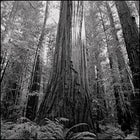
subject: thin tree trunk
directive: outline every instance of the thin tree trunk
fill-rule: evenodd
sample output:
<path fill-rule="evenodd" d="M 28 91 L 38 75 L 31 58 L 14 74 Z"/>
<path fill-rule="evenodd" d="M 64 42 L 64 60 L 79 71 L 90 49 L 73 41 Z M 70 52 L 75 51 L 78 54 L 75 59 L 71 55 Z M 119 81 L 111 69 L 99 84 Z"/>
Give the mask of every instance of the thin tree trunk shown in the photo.
<path fill-rule="evenodd" d="M 9 59 L 6 63 L 6 64 L 4 68 L 2 72 L 1 70 L 2 74 L 1 72 L 0 84 L 1 83 L 3 79 L 7 68 L 9 63 Z"/>
<path fill-rule="evenodd" d="M 11 47 L 8 47 L 9 41 L 11 37 L 12 32 L 11 25 L 12 24 L 13 24 L 15 16 L 17 11 L 18 5 L 18 1 L 14 1 L 13 4 L 12 9 L 9 15 L 9 17 L 5 31 L 5 35 L 2 41 L 2 45 L 7 45 L 7 49 L 5 53 L 4 52 L 4 56 L 1 56 L 1 62 L 4 60 L 3 64 L 7 63 L 6 64 L 6 65 L 4 69 L 4 73 L 1 74 L 3 74 L 0 81 L 1 83 L 5 74 L 5 72 L 9 62 L 11 54 Z M 0 67 L 3 68 L 3 65 Z"/>
<path fill-rule="evenodd" d="M 26 117 L 30 119 L 30 120 L 34 120 L 35 116 L 36 118 L 36 114 L 38 103 L 38 97 L 39 99 L 38 95 L 39 97 L 38 93 L 40 89 L 40 84 L 41 72 L 41 68 L 39 55 L 38 54 L 37 58 L 35 70 L 34 72 L 33 83 L 30 90 L 29 90 L 31 95 L 28 95 L 28 100 L 26 110 Z"/>
<path fill-rule="evenodd" d="M 26 117 L 30 119 L 30 120 L 34 120 L 36 116 L 38 104 L 39 96 L 38 94 L 40 90 L 41 79 L 42 63 L 40 55 L 41 55 L 42 44 L 44 37 L 44 35 L 45 31 L 44 33 L 45 28 L 48 15 L 48 7 L 49 1 L 46 2 L 46 7 L 45 12 L 44 21 L 41 34 L 39 40 L 37 47 L 37 50 L 36 50 L 34 62 L 31 76 L 31 81 L 29 87 L 29 91 L 31 95 L 28 95 L 28 98 L 26 110 Z"/>
<path fill-rule="evenodd" d="M 97 46 L 97 49 L 95 53 L 96 62 L 97 68 L 96 66 L 97 72 L 97 99 L 99 100 L 99 104 L 100 104 L 97 111 L 98 111 L 97 115 L 98 117 L 98 121 L 99 121 L 103 120 L 106 116 L 106 109 L 105 96 L 105 92 L 103 83 L 102 78 L 102 70 L 100 58 L 99 56 L 100 52 L 99 47 L 101 46 Z"/>
<path fill-rule="evenodd" d="M 100 121 L 107 116 L 107 104 L 106 104 L 107 102 L 105 94 L 105 88 L 103 84 L 103 80 L 102 73 L 103 73 L 101 64 L 100 51 L 100 43 L 101 42 L 97 41 L 96 37 L 98 36 L 97 33 L 98 32 L 97 25 L 98 21 L 95 20 L 97 20 L 96 15 L 94 12 L 93 4 L 94 3 L 90 1 L 89 4 L 90 2 L 90 17 L 92 17 L 91 25 L 92 31 L 90 35 L 91 37 L 91 43 L 93 40 L 93 45 L 94 43 L 92 50 L 90 50 L 91 55 L 90 57 L 92 62 L 91 64 L 93 68 L 92 69 L 92 74 L 90 75 L 94 75 L 93 80 L 92 78 L 93 82 L 91 83 L 95 83 L 97 84 L 93 84 L 93 89 L 94 87 L 93 91 L 95 92 L 92 93 L 93 99 L 97 97 L 97 98 L 99 105 L 97 105 L 97 112 L 96 116 L 98 121 Z M 98 126 L 98 123 L 97 124 Z"/>

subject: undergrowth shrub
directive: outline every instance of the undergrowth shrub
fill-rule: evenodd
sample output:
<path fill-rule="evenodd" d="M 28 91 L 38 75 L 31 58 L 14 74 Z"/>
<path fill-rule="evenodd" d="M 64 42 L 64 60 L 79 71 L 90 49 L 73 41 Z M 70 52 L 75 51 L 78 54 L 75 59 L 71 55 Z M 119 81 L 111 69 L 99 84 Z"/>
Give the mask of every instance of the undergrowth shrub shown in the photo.
<path fill-rule="evenodd" d="M 18 119 L 16 123 L 10 122 L 1 122 L 1 139 L 30 139 L 60 139 L 64 140 L 65 139 L 95 139 L 95 137 L 96 137 L 94 133 L 88 131 L 84 131 L 88 129 L 88 124 L 84 123 L 77 124 L 70 128 L 68 128 L 64 127 L 64 121 L 68 121 L 68 119 L 62 119 L 62 118 L 58 120 L 52 121 L 47 118 L 44 119 L 44 122 L 42 126 L 38 125 L 34 122 L 33 122 L 26 118 L 22 117 L 19 119 Z M 83 128 L 82 132 L 78 132 L 78 128 L 79 128 L 81 127 Z"/>
<path fill-rule="evenodd" d="M 44 119 L 42 123 L 44 125 L 39 125 L 34 122 L 29 120 L 28 118 L 22 117 L 15 122 L 5 122 L 1 120 L 1 138 L 2 140 L 7 139 L 17 139 L 19 140 L 24 139 L 29 140 L 44 139 L 48 140 L 53 139 L 59 139 L 64 140 L 71 139 L 75 140 L 76 139 L 88 140 L 103 139 L 128 139 L 132 138 L 137 139 L 139 138 L 134 135 L 136 134 L 131 134 L 126 137 L 119 127 L 115 127 L 109 124 L 104 125 L 100 125 L 100 126 L 102 133 L 98 133 L 95 135 L 87 123 L 80 123 L 68 128 L 63 125 L 68 123 L 65 122 L 68 122 L 68 119 L 61 118 L 59 119 L 55 119 L 55 121 L 53 121 L 47 118 Z"/>

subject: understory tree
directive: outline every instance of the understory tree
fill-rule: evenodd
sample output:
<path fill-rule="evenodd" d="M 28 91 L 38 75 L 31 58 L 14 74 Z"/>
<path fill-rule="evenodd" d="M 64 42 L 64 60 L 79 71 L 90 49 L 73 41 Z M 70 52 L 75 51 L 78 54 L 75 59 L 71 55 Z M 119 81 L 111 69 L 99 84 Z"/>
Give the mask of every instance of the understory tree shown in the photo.
<path fill-rule="evenodd" d="M 39 41 L 37 45 L 37 48 L 35 54 L 34 62 L 31 75 L 31 79 L 29 87 L 29 91 L 27 104 L 26 109 L 26 117 L 30 119 L 30 120 L 34 120 L 35 119 L 38 106 L 39 97 L 38 93 L 39 94 L 41 86 L 41 81 L 42 65 L 42 59 L 41 54 L 43 41 L 45 34 L 45 27 L 48 15 L 48 0 L 46 3 L 45 15 L 44 18 L 44 22 L 42 27 L 42 31 L 40 35 Z"/>
<path fill-rule="evenodd" d="M 92 115 L 98 120 L 98 124 L 100 122 L 103 122 L 107 116 L 106 98 L 105 88 L 103 80 L 103 71 L 102 62 L 104 58 L 101 53 L 102 53 L 102 46 L 101 37 L 99 31 L 99 22 L 97 16 L 97 10 L 94 6 L 94 2 L 91 2 L 90 0 L 89 5 L 90 3 L 89 13 L 86 17 L 86 29 L 87 35 L 86 33 L 87 38 L 88 50 L 88 72 L 89 78 L 88 76 L 89 81 L 89 85 L 92 102 L 92 110 L 93 114 Z"/>
<path fill-rule="evenodd" d="M 28 81 L 30 74 L 33 55 L 35 51 L 34 47 L 37 39 L 40 26 L 39 20 L 41 16 L 39 14 L 41 6 L 42 6 L 40 2 L 29 2 L 25 1 L 19 2 L 8 2 L 4 1 L 6 2 L 2 2 L 3 7 L 2 8 L 3 13 L 2 22 L 3 22 L 2 27 L 2 36 L 2 73 L 1 77 L 2 93 L 2 100 L 3 108 L 2 106 L 3 113 L 6 112 L 3 117 L 5 119 L 11 119 L 15 120 L 20 117 L 22 113 L 23 105 L 24 100 L 26 100 L 25 95 L 26 86 L 28 83 Z"/>

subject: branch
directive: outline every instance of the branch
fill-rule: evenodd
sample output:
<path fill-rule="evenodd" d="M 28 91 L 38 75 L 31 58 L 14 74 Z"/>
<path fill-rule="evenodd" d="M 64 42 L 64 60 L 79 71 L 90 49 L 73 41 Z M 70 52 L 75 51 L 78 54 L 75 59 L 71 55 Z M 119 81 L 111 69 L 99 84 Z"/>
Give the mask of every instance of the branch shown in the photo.
<path fill-rule="evenodd" d="M 10 60 L 9 58 L 4 69 L 2 75 L 0 79 L 0 83 L 1 83 L 5 74 L 6 69 Z"/>

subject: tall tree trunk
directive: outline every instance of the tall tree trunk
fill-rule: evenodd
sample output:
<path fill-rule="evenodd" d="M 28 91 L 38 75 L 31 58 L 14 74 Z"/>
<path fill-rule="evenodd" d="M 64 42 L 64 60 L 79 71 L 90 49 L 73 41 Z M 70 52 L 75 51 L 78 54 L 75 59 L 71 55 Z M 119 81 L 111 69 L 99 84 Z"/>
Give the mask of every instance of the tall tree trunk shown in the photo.
<path fill-rule="evenodd" d="M 36 113 L 38 104 L 38 100 L 39 96 L 38 93 L 40 89 L 41 72 L 40 56 L 39 54 L 37 57 L 37 59 L 34 72 L 33 81 L 32 85 L 29 90 L 29 91 L 31 95 L 28 95 L 28 100 L 26 110 L 26 117 L 30 119 L 30 120 L 34 120 L 36 116 Z"/>
<path fill-rule="evenodd" d="M 91 117 L 90 102 L 88 94 L 87 84 L 86 65 L 85 48 L 84 35 L 83 12 L 83 1 L 74 2 L 76 1 L 61 1 L 60 16 L 58 27 L 57 37 L 56 42 L 56 46 L 55 50 L 52 76 L 50 81 L 48 84 L 47 91 L 38 111 L 38 115 L 36 121 L 39 123 L 43 118 L 48 117 L 52 119 L 56 117 L 63 117 L 67 118 L 71 121 L 71 125 L 76 124 L 82 122 L 86 122 L 92 127 L 94 127 Z"/>
<path fill-rule="evenodd" d="M 100 53 L 100 50 L 98 45 L 97 48 L 97 49 L 95 53 L 96 62 L 97 68 L 96 66 L 97 74 L 97 84 L 96 89 L 97 87 L 97 97 L 99 104 L 97 112 L 98 120 L 100 121 L 106 117 L 106 107 L 105 96 L 105 92 L 103 83 L 102 78 L 102 70 L 100 56 L 99 57 Z"/>
<path fill-rule="evenodd" d="M 89 78 L 88 76 L 89 81 L 89 85 L 91 97 L 92 95 L 93 97 L 96 92 L 96 70 L 95 72 L 96 66 L 95 60 L 95 56 L 94 54 L 93 56 L 94 52 L 93 48 L 90 48 L 89 51 L 89 59 L 88 57 L 89 61 L 88 64 L 89 62 L 88 66 L 89 64 L 88 68 L 89 72 L 88 70 Z"/>
<path fill-rule="evenodd" d="M 41 56 L 42 42 L 44 38 L 44 33 L 46 32 L 44 32 L 47 19 L 48 15 L 48 6 L 49 2 L 47 0 L 46 4 L 46 8 L 45 12 L 44 21 L 41 34 L 39 40 L 37 47 L 36 54 L 35 52 L 35 57 L 32 71 L 30 84 L 29 86 L 29 90 L 30 94 L 28 95 L 28 99 L 26 109 L 26 117 L 30 119 L 30 120 L 34 120 L 36 116 L 38 104 L 39 96 L 38 94 L 40 90 L 41 79 L 42 63 Z"/>
<path fill-rule="evenodd" d="M 122 89 L 125 99 L 125 104 L 127 113 L 126 123 L 131 122 L 132 120 L 131 115 L 131 111 L 130 106 L 129 107 L 127 103 L 126 105 L 126 102 L 131 102 L 130 97 L 131 94 L 135 94 L 133 93 L 134 89 L 133 91 L 133 86 L 130 76 L 131 74 L 128 72 L 124 58 L 121 50 L 119 40 L 117 34 L 116 27 L 115 29 L 114 21 L 110 6 L 109 6 L 108 2 L 106 2 L 106 6 L 111 27 L 111 31 L 114 43 L 114 47 L 113 47 L 115 51 L 115 53 L 117 57 L 118 68 L 119 68 L 121 79 Z"/>
<path fill-rule="evenodd" d="M 99 5 L 98 7 L 100 14 L 103 28 L 105 35 L 107 47 L 109 58 L 110 63 L 110 67 L 112 74 L 112 81 L 113 79 L 112 83 L 113 81 L 112 85 L 113 83 L 114 94 L 116 101 L 116 105 L 117 113 L 118 123 L 121 125 L 123 125 L 124 121 L 126 124 L 127 120 L 126 118 L 128 118 L 124 116 L 127 115 L 128 115 L 126 105 L 125 107 L 124 96 L 122 93 L 121 83 L 121 79 L 118 66 L 116 53 L 114 52 L 112 47 L 110 45 L 109 47 L 108 37 L 106 33 L 106 28 L 103 20 L 103 16 L 101 12 Z M 130 126 L 132 125 L 127 126 L 130 127 L 127 129 L 131 129 Z"/>
<path fill-rule="evenodd" d="M 7 68 L 9 63 L 10 59 L 8 59 L 4 68 L 2 70 L 1 68 L 1 73 L 0 84 L 2 82 Z"/>
<path fill-rule="evenodd" d="M 11 12 L 10 12 L 8 21 L 6 26 L 5 33 L 4 39 L 3 37 L 2 40 L 2 45 L 6 45 L 7 47 L 7 48 L 6 52 L 3 53 L 5 54 L 0 57 L 0 62 L 4 61 L 2 62 L 4 63 L 0 63 L 4 65 L 1 65 L 1 70 L 3 70 L 3 72 L 1 71 L 2 73 L 0 79 L 0 81 L 1 83 L 5 74 L 6 69 L 9 63 L 11 55 L 11 47 L 8 46 L 9 42 L 10 39 L 12 34 L 12 30 L 11 25 L 13 24 L 15 16 L 16 16 L 16 14 L 18 6 L 18 1 L 14 1 L 13 3 Z M 6 65 L 4 68 L 5 63 Z"/>
<path fill-rule="evenodd" d="M 92 29 L 89 34 L 90 38 L 90 43 L 91 45 L 89 53 L 90 55 L 90 59 L 88 60 L 92 61 L 90 63 L 92 70 L 89 70 L 93 73 L 90 73 L 90 79 L 92 76 L 92 91 L 93 91 L 91 95 L 92 95 L 93 99 L 97 98 L 98 102 L 96 105 L 97 109 L 96 116 L 98 121 L 99 121 L 103 120 L 106 116 L 107 109 L 105 95 L 105 91 L 103 83 L 103 77 L 102 73 L 103 73 L 101 64 L 100 49 L 101 48 L 100 43 L 97 39 L 97 37 L 96 39 L 98 31 L 97 26 L 97 20 L 95 12 L 94 14 L 93 2 L 90 1 L 89 3 L 90 5 L 90 17 L 92 17 L 90 23 L 91 21 L 91 29 Z M 94 108 L 95 108 L 94 102 L 93 104 Z"/>
<path fill-rule="evenodd" d="M 106 2 L 106 6 L 108 15 L 110 22 L 111 27 L 111 31 L 115 47 L 114 45 L 114 47 L 117 58 L 118 63 L 118 67 L 120 71 L 121 75 L 122 82 L 124 83 L 128 83 L 130 88 L 131 88 L 133 92 L 133 85 L 131 81 L 129 72 L 128 72 L 124 57 L 123 58 L 123 53 L 122 53 L 119 41 L 117 34 L 117 32 L 115 26 L 113 17 L 110 6 L 109 6 L 108 2 Z"/>
<path fill-rule="evenodd" d="M 139 85 L 140 77 L 140 63 L 139 58 L 140 58 L 139 41 L 139 35 L 137 26 L 135 20 L 135 18 L 131 16 L 131 14 L 127 5 L 125 1 L 115 1 L 116 6 L 120 20 L 120 21 L 122 28 L 123 35 L 126 47 L 127 53 L 128 53 L 129 63 L 132 72 L 133 82 L 134 86 L 136 95 L 131 97 L 133 100 L 132 105 L 135 106 L 135 113 L 140 116 L 139 106 L 140 104 L 140 93 L 139 95 L 140 87 L 140 83 Z"/>

